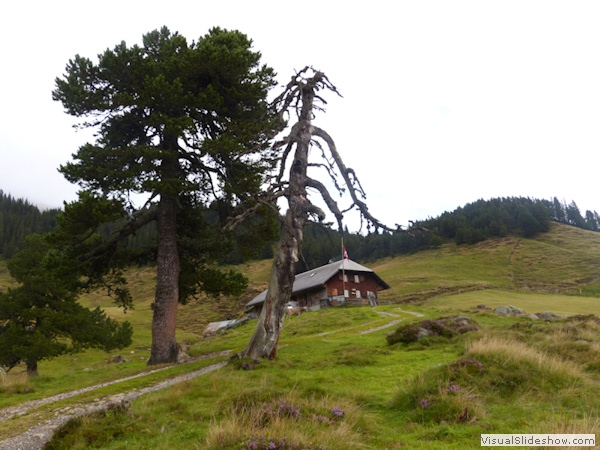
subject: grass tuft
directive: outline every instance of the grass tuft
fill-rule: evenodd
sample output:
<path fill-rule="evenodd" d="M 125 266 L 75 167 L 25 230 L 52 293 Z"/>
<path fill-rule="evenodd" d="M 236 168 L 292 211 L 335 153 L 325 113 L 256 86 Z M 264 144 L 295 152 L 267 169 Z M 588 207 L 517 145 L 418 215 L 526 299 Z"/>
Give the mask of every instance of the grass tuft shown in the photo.
<path fill-rule="evenodd" d="M 8 395 L 21 394 L 29 394 L 35 392 L 35 385 L 32 379 L 31 380 L 25 372 L 17 373 L 11 372 L 7 373 L 0 369 L 0 393 Z"/>
<path fill-rule="evenodd" d="M 322 449 L 356 449 L 364 447 L 363 432 L 375 425 L 371 421 L 359 407 L 347 400 L 334 400 L 329 397 L 323 398 L 303 398 L 295 389 L 272 400 L 258 403 L 253 401 L 235 405 L 229 409 L 224 418 L 213 418 L 209 430 L 205 448 L 212 449 L 228 448 L 233 449 L 304 449 L 309 448 Z"/>

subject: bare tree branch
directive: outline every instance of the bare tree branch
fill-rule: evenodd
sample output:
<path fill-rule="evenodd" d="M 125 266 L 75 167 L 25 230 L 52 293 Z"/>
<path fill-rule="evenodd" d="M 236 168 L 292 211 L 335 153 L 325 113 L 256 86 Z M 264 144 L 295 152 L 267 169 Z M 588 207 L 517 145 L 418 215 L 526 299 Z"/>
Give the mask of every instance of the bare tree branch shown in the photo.
<path fill-rule="evenodd" d="M 307 187 L 311 187 L 318 190 L 321 195 L 327 206 L 334 215 L 338 224 L 338 227 L 341 233 L 343 227 L 342 223 L 343 217 L 343 213 L 339 209 L 338 205 L 333 199 L 330 194 L 326 187 L 320 182 L 311 178 L 307 178 Z"/>
<path fill-rule="evenodd" d="M 348 187 L 350 196 L 363 217 L 377 229 L 380 228 L 387 231 L 398 231 L 391 228 L 382 223 L 370 213 L 366 204 L 358 198 L 357 193 L 364 199 L 366 196 L 353 170 L 346 167 L 337 149 L 333 140 L 327 132 L 316 126 L 312 126 L 312 134 L 321 138 L 327 143 L 332 156 L 335 161 L 338 168 Z"/>

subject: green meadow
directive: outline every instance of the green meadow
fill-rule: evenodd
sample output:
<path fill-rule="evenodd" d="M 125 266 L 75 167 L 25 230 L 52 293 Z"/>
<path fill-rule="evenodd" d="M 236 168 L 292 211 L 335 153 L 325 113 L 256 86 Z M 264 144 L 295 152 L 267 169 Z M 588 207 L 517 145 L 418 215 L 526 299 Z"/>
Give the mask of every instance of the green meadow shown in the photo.
<path fill-rule="evenodd" d="M 377 272 L 392 288 L 382 294 L 380 307 L 341 307 L 303 314 L 286 322 L 275 361 L 234 360 L 219 370 L 140 397 L 125 408 L 112 409 L 71 421 L 57 433 L 47 449 L 107 448 L 188 449 L 315 449 L 480 448 L 481 433 L 598 433 L 600 422 L 600 234 L 554 224 L 550 232 L 535 239 L 501 238 L 466 247 L 446 243 L 440 248 L 365 264 Z M 211 298 L 180 307 L 178 341 L 188 344 L 190 357 L 209 356 L 186 364 L 148 368 L 145 363 L 149 353 L 154 274 L 150 267 L 128 274 L 136 308 L 124 314 L 99 292 L 82 299 L 83 304 L 104 307 L 112 317 L 130 321 L 135 329 L 132 347 L 109 354 L 92 350 L 39 363 L 40 377 L 28 380 L 20 367 L 1 377 L 0 408 L 154 370 L 163 370 L 44 406 L 0 424 L 0 439 L 10 438 L 67 407 L 143 387 L 229 358 L 217 352 L 243 350 L 251 336 L 257 320 L 204 340 L 201 333 L 207 322 L 243 315 L 243 305 L 266 286 L 271 262 L 259 261 L 238 267 L 250 280 L 250 287 L 243 299 Z M 415 342 L 388 344 L 387 334 L 407 325 L 454 315 L 466 315 L 477 323 L 477 329 L 460 334 L 428 336 Z M 552 311 L 562 317 L 555 320 L 500 316 L 478 305 L 490 307 L 514 305 L 530 313 Z M 4 290 L 12 281 L 0 265 L 0 285 Z M 109 361 L 119 352 L 128 362 L 116 364 Z M 399 320 L 393 327 L 379 328 Z"/>

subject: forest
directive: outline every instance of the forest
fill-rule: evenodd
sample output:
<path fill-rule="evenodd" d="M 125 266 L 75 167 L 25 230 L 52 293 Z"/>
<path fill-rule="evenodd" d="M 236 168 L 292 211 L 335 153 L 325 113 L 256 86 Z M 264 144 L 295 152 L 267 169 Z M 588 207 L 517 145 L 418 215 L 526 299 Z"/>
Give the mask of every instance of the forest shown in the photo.
<path fill-rule="evenodd" d="M 56 224 L 55 218 L 62 211 L 59 209 L 53 209 L 41 211 L 27 200 L 14 198 L 9 194 L 5 194 L 0 188 L 0 255 L 8 260 L 19 250 L 23 247 L 26 237 L 31 234 L 36 233 L 42 234 L 51 231 Z"/>
<path fill-rule="evenodd" d="M 413 232 L 371 233 L 367 235 L 344 233 L 344 244 L 351 259 L 366 262 L 402 254 L 409 254 L 428 248 L 436 247 L 447 241 L 454 241 L 457 245 L 472 244 L 494 237 L 513 235 L 532 237 L 548 231 L 550 222 L 554 221 L 593 231 L 600 230 L 600 217 L 596 211 L 586 211 L 583 216 L 575 202 L 568 203 L 558 201 L 555 197 L 552 201 L 518 197 L 511 197 L 477 201 L 458 208 L 451 212 L 445 212 L 438 217 L 416 222 Z M 299 273 L 324 264 L 331 258 L 335 259 L 341 257 L 341 233 L 313 225 L 306 228 Z"/>
<path fill-rule="evenodd" d="M 454 241 L 457 245 L 477 243 L 489 238 L 511 235 L 530 237 L 548 231 L 550 220 L 597 232 L 600 228 L 600 217 L 596 211 L 586 211 L 583 215 L 575 202 L 567 203 L 556 198 L 550 201 L 520 197 L 511 197 L 476 201 L 449 212 L 445 212 L 438 217 L 416 222 L 415 231 L 408 232 L 351 233 L 346 229 L 344 233 L 316 224 L 306 226 L 303 245 L 297 272 L 301 272 L 326 264 L 329 260 L 341 258 L 341 243 L 342 239 L 351 259 L 366 262 L 397 255 L 414 253 L 423 249 L 436 247 L 447 241 Z M 60 208 L 42 211 L 25 199 L 17 199 L 0 190 L 0 255 L 8 260 L 24 245 L 25 237 L 33 233 L 45 233 L 54 229 L 56 216 L 61 213 Z M 239 264 L 251 258 L 267 259 L 273 257 L 274 239 L 250 255 L 235 242 L 229 253 L 221 259 L 221 264 Z M 127 238 L 129 247 L 149 246 L 155 238 L 155 228 L 150 228 L 142 233 Z M 111 226 L 102 227 L 101 233 L 107 235 L 111 234 Z M 207 216 L 213 215 L 207 210 Z"/>

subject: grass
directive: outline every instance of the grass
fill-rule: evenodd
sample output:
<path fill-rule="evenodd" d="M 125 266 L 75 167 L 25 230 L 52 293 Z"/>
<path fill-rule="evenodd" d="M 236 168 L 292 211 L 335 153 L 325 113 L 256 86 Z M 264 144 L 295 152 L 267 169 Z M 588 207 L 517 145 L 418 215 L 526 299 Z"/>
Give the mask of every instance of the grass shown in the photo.
<path fill-rule="evenodd" d="M 475 309 L 478 305 L 483 304 L 493 309 L 498 306 L 515 305 L 529 313 L 537 313 L 547 311 L 551 311 L 562 316 L 580 314 L 592 314 L 600 312 L 600 298 L 588 297 L 570 297 L 563 295 L 530 292 L 508 291 L 496 289 L 485 289 L 457 294 L 452 296 L 451 302 L 448 302 L 448 298 L 440 297 L 425 302 L 426 306 L 439 309 L 441 311 L 462 309 L 466 311 Z"/>
<path fill-rule="evenodd" d="M 269 448 L 387 449 L 400 448 L 480 448 L 480 433 L 597 433 L 600 413 L 600 324 L 592 317 L 576 316 L 598 312 L 600 286 L 594 277 L 600 262 L 600 235 L 557 224 L 551 232 L 535 240 L 507 238 L 466 246 L 445 245 L 441 248 L 373 263 L 369 266 L 393 287 L 379 298 L 390 303 L 376 309 L 339 307 L 286 320 L 276 360 L 230 364 L 216 372 L 138 398 L 130 406 L 80 418 L 64 427 L 48 448 L 164 449 Z M 103 305 L 111 317 L 130 320 L 135 330 L 133 346 L 120 353 L 131 361 L 121 365 L 107 362 L 113 354 L 91 351 L 40 362 L 40 378 L 28 380 L 20 368 L 0 378 L 0 403 L 2 407 L 146 371 L 145 361 L 149 353 L 154 271 L 150 268 L 130 273 L 136 308 L 124 314 L 99 293 L 82 299 L 87 306 Z M 180 307 L 178 341 L 188 343 L 193 357 L 228 349 L 234 352 L 245 347 L 255 327 L 256 320 L 205 340 L 200 334 L 207 322 L 241 314 L 244 303 L 266 286 L 271 263 L 262 261 L 241 267 L 250 280 L 250 289 L 244 300 L 210 299 Z M 480 330 L 446 338 L 388 345 L 386 335 L 401 326 L 452 314 L 464 314 L 476 320 Z M 0 424 L 0 435 L 6 436 L 73 403 L 148 385 L 209 364 L 215 359 L 179 366 L 42 408 L 37 418 L 28 415 Z M 527 317 L 501 317 L 475 307 L 482 302 L 491 307 L 511 304 L 531 312 L 552 311 L 570 319 L 537 322 Z M 395 317 L 381 315 L 377 311 L 399 314 L 400 325 L 366 334 L 360 332 L 390 323 Z M 0 264 L 0 285 L 7 283 Z M 399 299 L 413 301 L 398 306 Z"/>
<path fill-rule="evenodd" d="M 424 347 L 414 344 L 386 345 L 385 330 L 366 335 L 345 331 L 318 336 L 319 313 L 309 313 L 291 321 L 316 331 L 294 338 L 284 330 L 283 343 L 275 361 L 258 361 L 249 371 L 231 364 L 213 374 L 140 398 L 125 412 L 102 414 L 73 423 L 70 431 L 51 448 L 126 448 L 131 445 L 140 448 L 253 448 L 267 448 L 272 443 L 279 448 L 401 448 L 474 448 L 479 447 L 479 433 L 531 432 L 559 432 L 568 422 L 583 433 L 595 432 L 593 417 L 600 414 L 599 375 L 554 353 L 551 347 L 572 323 L 565 320 L 549 323 L 526 332 L 521 329 L 531 320 L 491 316 L 483 331 L 465 334 L 450 341 Z M 373 311 L 369 308 L 338 308 L 329 310 L 331 326 L 352 324 L 358 315 L 370 322 Z M 214 346 L 238 333 L 248 338 L 253 328 L 240 328 L 211 339 L 209 345 Z M 570 334 L 568 340 L 574 342 L 583 337 L 598 342 L 594 329 L 583 329 L 579 334 Z M 344 411 L 344 417 L 332 417 L 334 406 Z M 435 309 L 422 309 L 426 316 L 434 318 Z M 403 315 L 404 322 L 419 318 Z M 542 337 L 558 334 L 545 342 Z M 394 305 L 381 308 L 392 312 Z"/>

